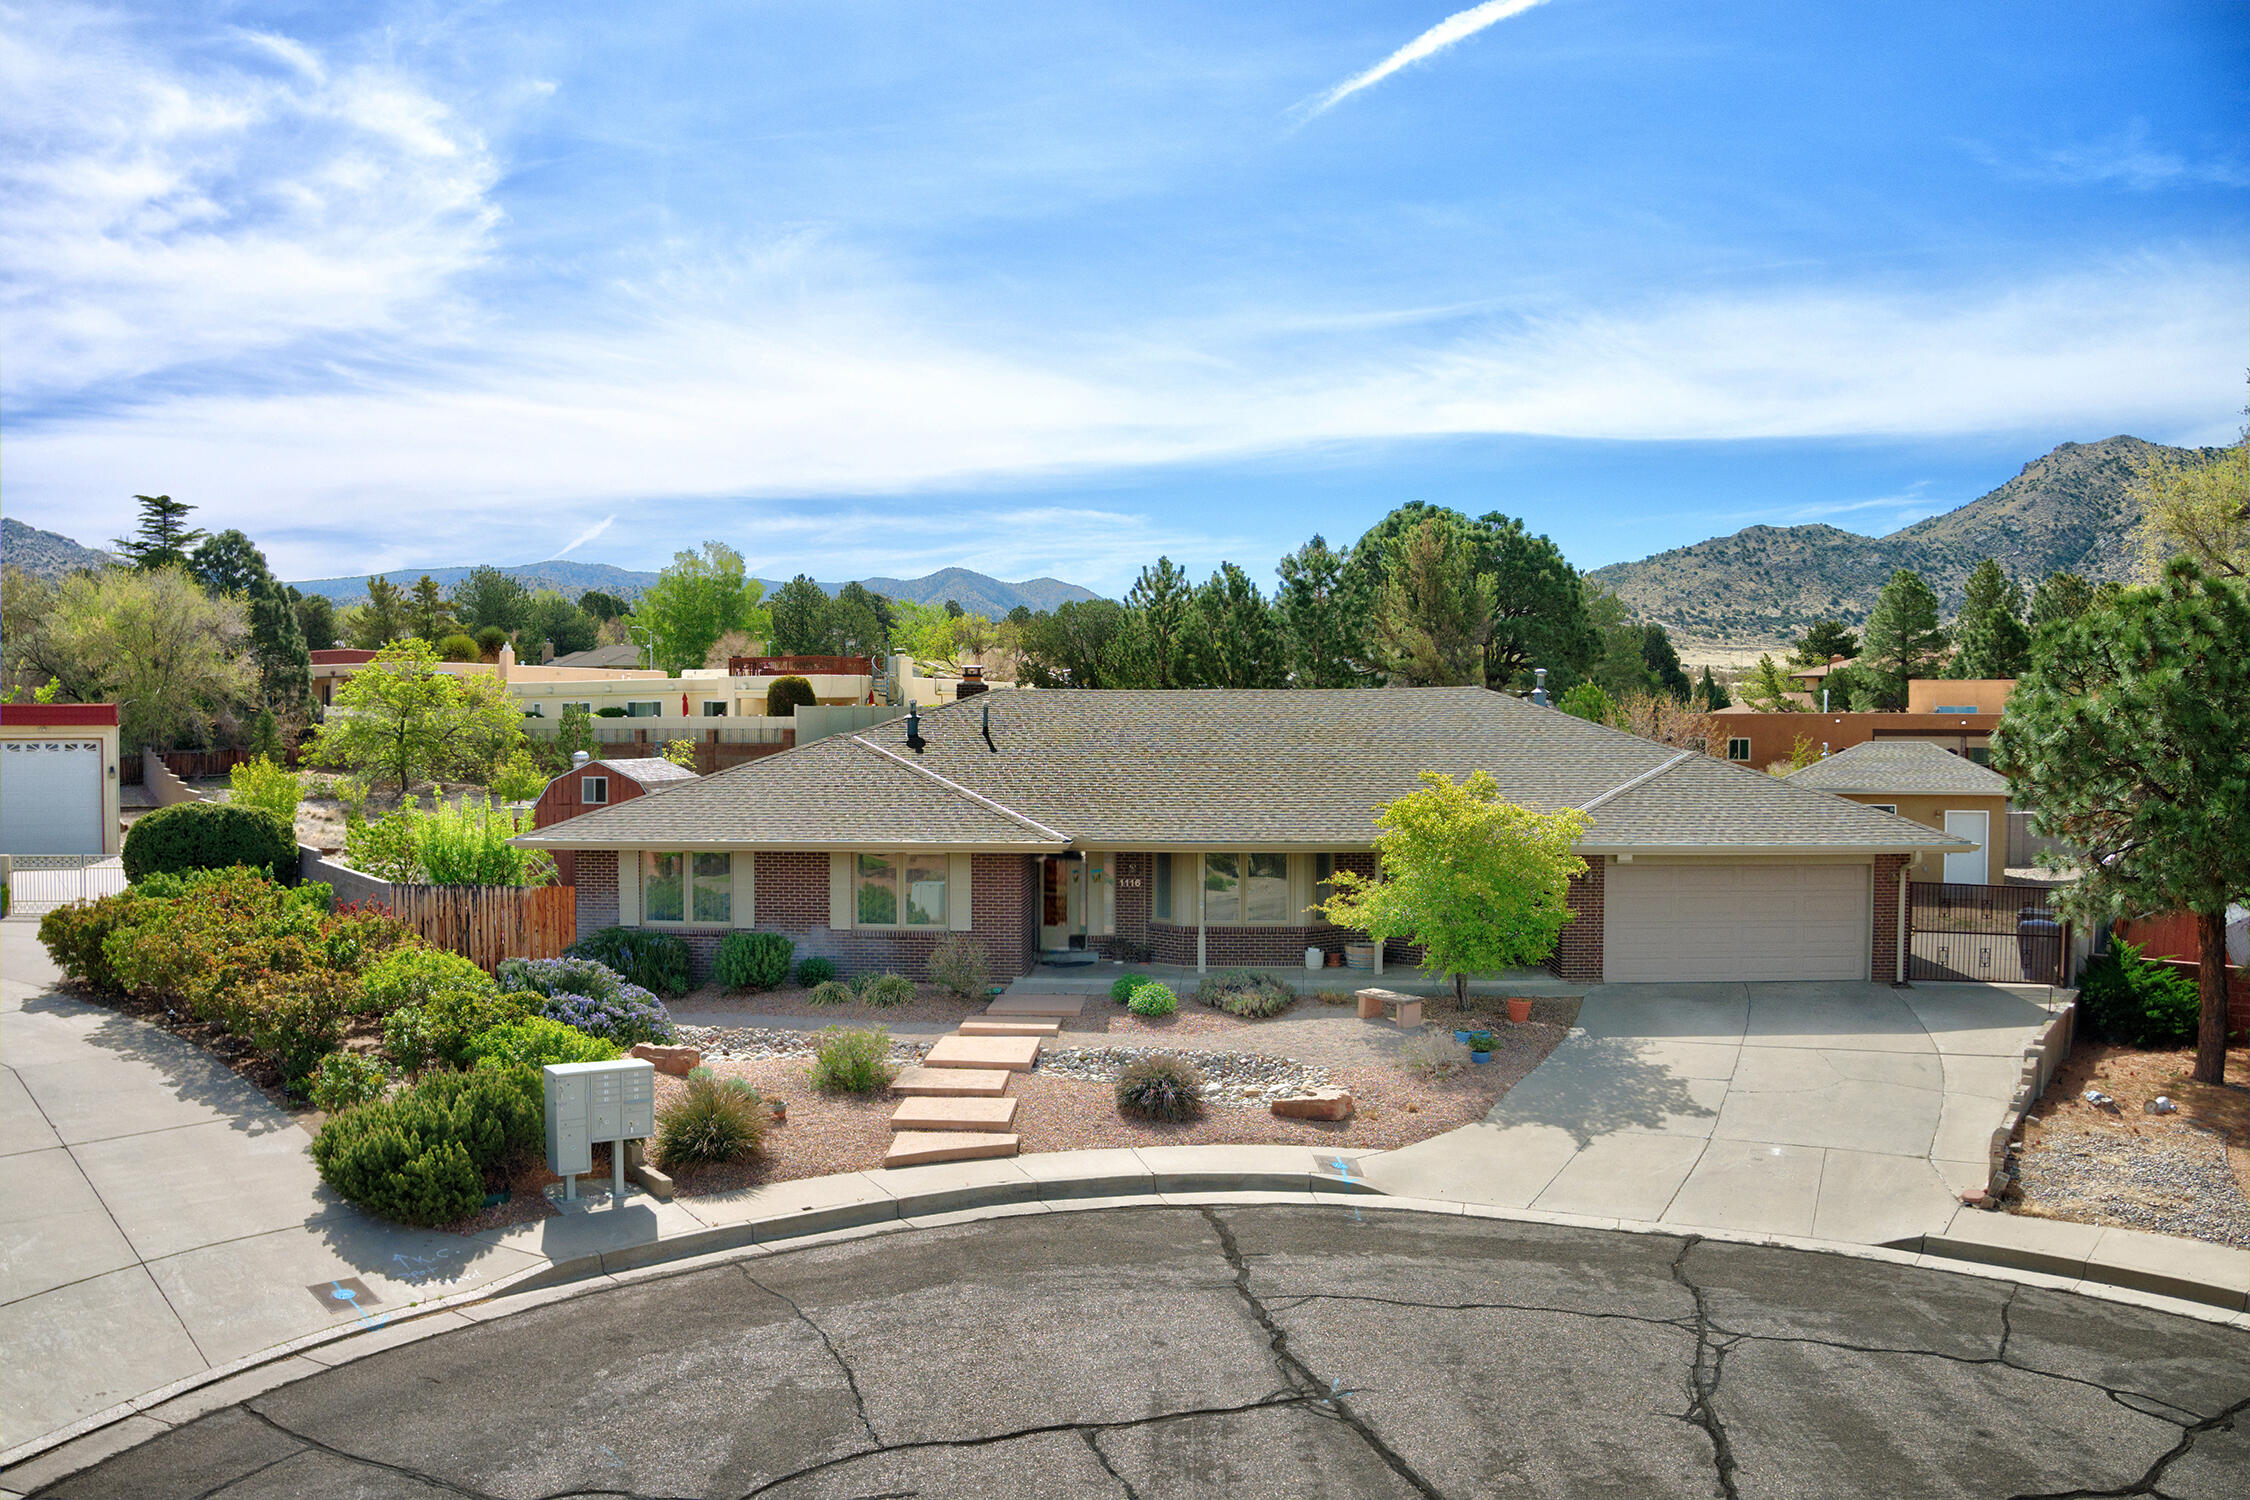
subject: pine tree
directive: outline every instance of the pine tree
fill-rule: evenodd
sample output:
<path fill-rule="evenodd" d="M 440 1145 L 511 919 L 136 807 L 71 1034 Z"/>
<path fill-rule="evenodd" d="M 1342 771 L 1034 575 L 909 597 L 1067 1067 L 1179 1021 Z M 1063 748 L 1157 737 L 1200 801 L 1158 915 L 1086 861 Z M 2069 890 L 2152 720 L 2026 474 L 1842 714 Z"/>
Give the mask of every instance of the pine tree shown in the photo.
<path fill-rule="evenodd" d="M 2035 589 L 2029 608 L 2029 625 L 2034 634 L 2048 624 L 2075 620 L 2093 603 L 2094 589 L 2084 578 L 2066 571 L 2057 571 L 2050 574 Z"/>
<path fill-rule="evenodd" d="M 410 590 L 405 608 L 405 621 L 411 633 L 434 644 L 458 628 L 440 587 L 430 575 L 425 572 Z"/>
<path fill-rule="evenodd" d="M 1350 606 L 1341 584 L 1346 558 L 1317 534 L 1308 543 L 1281 559 L 1277 569 L 1282 583 L 1275 605 L 1288 654 L 1292 685 L 1310 688 L 1335 688 L 1361 685 L 1366 680 L 1358 665 L 1364 656 L 1364 622 Z"/>
<path fill-rule="evenodd" d="M 1996 560 L 1987 557 L 1974 568 L 1966 581 L 1964 602 L 1954 627 L 1955 652 L 1946 674 L 1957 679 L 2015 678 L 2027 665 L 2029 633 L 2022 619 L 2024 600 L 2021 587 L 2005 576 Z"/>
<path fill-rule="evenodd" d="M 1484 651 L 1492 632 L 1493 596 L 1489 580 L 1477 575 L 1473 550 L 1455 528 L 1433 514 L 1393 544 L 1389 567 L 1369 627 L 1379 665 L 1389 679 L 1413 686 L 1481 684 L 1484 680 Z"/>
<path fill-rule="evenodd" d="M 1185 685 L 1181 673 L 1193 591 L 1184 572 L 1166 556 L 1161 556 L 1152 567 L 1144 567 L 1126 597 L 1126 607 L 1140 617 L 1135 637 L 1135 653 L 1143 659 L 1134 675 L 1147 687 L 1168 688 Z"/>
<path fill-rule="evenodd" d="M 1867 623 L 1861 663 L 1877 686 L 1879 706 L 1890 710 L 1904 707 L 1908 679 L 1926 676 L 1942 657 L 1947 644 L 1947 634 L 1940 628 L 1938 598 L 1923 579 L 1910 569 L 1897 569 L 1883 588 Z"/>
<path fill-rule="evenodd" d="M 1666 631 L 1660 624 L 1648 623 L 1641 628 L 1641 649 L 1643 660 L 1659 690 L 1673 697 L 1676 701 L 1685 702 L 1689 696 L 1691 685 Z"/>
<path fill-rule="evenodd" d="M 1811 626 L 1796 643 L 1791 658 L 1793 664 L 1805 666 L 1827 666 L 1836 657 L 1855 658 L 1860 652 L 1860 638 L 1834 619 L 1822 619 Z"/>
<path fill-rule="evenodd" d="M 1261 688 L 1285 686 L 1286 665 L 1279 631 L 1271 607 L 1246 571 L 1231 562 L 1222 562 L 1220 569 L 1195 592 L 1190 620 L 1188 654 L 1195 663 L 1194 673 L 1200 685 L 1231 688 Z"/>
<path fill-rule="evenodd" d="M 1694 700 L 1706 711 L 1714 711 L 1731 706 L 1732 700 L 1724 687 L 1716 683 L 1711 668 L 1707 665 L 1694 695 Z"/>
<path fill-rule="evenodd" d="M 251 592 L 249 612 L 249 651 L 259 677 L 259 699 L 264 708 L 286 722 L 300 723 L 310 716 L 311 700 L 310 654 L 294 610 L 283 587 L 269 575 Z"/>
<path fill-rule="evenodd" d="M 113 540 L 113 548 L 142 572 L 187 564 L 189 548 L 206 537 L 205 531 L 187 527 L 186 518 L 195 507 L 165 496 L 135 495 L 142 517 L 134 537 Z"/>

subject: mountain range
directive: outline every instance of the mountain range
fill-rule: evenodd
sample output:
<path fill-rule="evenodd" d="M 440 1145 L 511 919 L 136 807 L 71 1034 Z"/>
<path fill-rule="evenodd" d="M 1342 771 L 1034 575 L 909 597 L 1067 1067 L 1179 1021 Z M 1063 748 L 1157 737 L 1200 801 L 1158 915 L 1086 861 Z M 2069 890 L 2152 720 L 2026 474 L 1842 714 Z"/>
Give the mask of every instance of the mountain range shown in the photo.
<path fill-rule="evenodd" d="M 2165 447 L 2122 435 L 2091 443 L 2066 443 L 2025 465 L 2017 476 L 1983 496 L 1878 539 L 1824 525 L 1764 526 L 1594 570 L 1587 576 L 1618 595 L 1638 617 L 1664 625 L 1680 645 L 1761 648 L 1785 644 L 1822 617 L 1856 627 L 1865 621 L 1884 582 L 1899 568 L 1913 569 L 1929 582 L 1948 612 L 1958 608 L 1967 574 L 1988 556 L 2028 590 L 2054 570 L 2071 571 L 2093 582 L 2130 579 L 2139 559 L 2133 536 L 2141 511 L 2132 491 L 2142 466 L 2156 454 L 2180 460 L 2212 459 L 2222 450 Z"/>
<path fill-rule="evenodd" d="M 77 569 L 96 569 L 117 561 L 112 554 L 83 546 L 72 539 L 33 527 L 12 518 L 0 518 L 0 562 L 40 578 L 57 579 Z"/>
<path fill-rule="evenodd" d="M 1064 601 L 1096 598 L 1092 590 L 1046 577 L 1010 583 L 962 568 L 949 568 L 915 579 L 876 577 L 859 580 L 863 587 L 890 598 L 935 605 L 953 599 L 965 611 L 997 619 L 1021 604 L 1036 611 L 1049 610 Z M 604 564 L 557 560 L 500 568 L 533 589 L 553 588 L 573 598 L 592 588 L 632 601 L 658 580 L 657 572 L 627 570 Z M 298 580 L 293 585 L 305 593 L 323 595 L 341 603 L 365 596 L 367 576 Z M 393 570 L 380 576 L 402 587 L 412 587 L 424 573 L 447 589 L 468 576 L 470 567 Z M 780 580 L 761 580 L 769 597 L 782 585 Z M 819 586 L 832 595 L 844 585 L 825 581 Z"/>

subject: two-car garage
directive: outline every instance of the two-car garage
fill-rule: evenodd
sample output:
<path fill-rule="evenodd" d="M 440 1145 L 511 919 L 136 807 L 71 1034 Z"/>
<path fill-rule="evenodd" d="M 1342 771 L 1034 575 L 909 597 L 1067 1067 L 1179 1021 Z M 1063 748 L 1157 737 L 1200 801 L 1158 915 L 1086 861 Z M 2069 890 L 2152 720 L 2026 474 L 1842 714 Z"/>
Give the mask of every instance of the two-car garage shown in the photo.
<path fill-rule="evenodd" d="M 1871 975 L 1872 867 L 1863 863 L 1639 862 L 1611 861 L 1604 872 L 1602 977 L 1611 982 L 1671 981 L 1867 980 Z"/>

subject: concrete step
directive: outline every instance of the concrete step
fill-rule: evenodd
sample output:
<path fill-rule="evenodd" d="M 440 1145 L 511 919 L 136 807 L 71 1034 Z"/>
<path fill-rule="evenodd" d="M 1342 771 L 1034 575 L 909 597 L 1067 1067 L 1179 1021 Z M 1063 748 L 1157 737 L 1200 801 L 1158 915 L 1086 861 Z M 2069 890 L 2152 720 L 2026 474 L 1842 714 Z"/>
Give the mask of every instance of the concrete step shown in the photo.
<path fill-rule="evenodd" d="M 898 1104 L 890 1121 L 893 1131 L 906 1130 L 1000 1132 L 1010 1129 L 1020 1100 L 1013 1097 L 909 1097 Z"/>
<path fill-rule="evenodd" d="M 999 1096 L 1005 1094 L 1011 1074 L 1001 1069 L 932 1068 L 919 1066 L 909 1066 L 902 1069 L 892 1085 L 893 1093 L 904 1096 Z"/>
<path fill-rule="evenodd" d="M 1015 1017 L 995 1018 L 974 1018 L 962 1021 L 957 1028 L 957 1034 L 964 1036 L 1055 1036 L 1060 1032 L 1059 1020 Z"/>
<path fill-rule="evenodd" d="M 1019 1150 L 1019 1137 L 1015 1134 L 951 1131 L 902 1131 L 893 1136 L 883 1162 L 884 1167 L 900 1167 L 951 1161 L 1015 1156 Z"/>
<path fill-rule="evenodd" d="M 1005 994 L 996 998 L 988 1005 L 985 1015 L 992 1018 L 1022 1017 L 1073 1018 L 1081 1016 L 1086 997 L 1081 994 Z"/>
<path fill-rule="evenodd" d="M 928 1068 L 997 1069 L 1013 1072 L 1029 1071 L 1034 1065 L 1042 1043 L 1038 1037 L 973 1037 L 950 1035 L 938 1039 L 923 1059 Z"/>

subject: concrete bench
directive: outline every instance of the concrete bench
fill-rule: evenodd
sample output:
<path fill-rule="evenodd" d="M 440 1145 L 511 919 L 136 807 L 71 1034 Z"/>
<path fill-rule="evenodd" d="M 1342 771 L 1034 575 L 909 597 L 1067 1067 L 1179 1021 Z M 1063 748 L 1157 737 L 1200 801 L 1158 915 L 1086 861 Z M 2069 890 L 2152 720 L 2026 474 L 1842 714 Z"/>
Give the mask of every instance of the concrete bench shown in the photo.
<path fill-rule="evenodd" d="M 1422 1000 L 1379 988 L 1369 988 L 1355 991 L 1360 1019 L 1379 1019 L 1387 1011 L 1394 1012 L 1396 1024 L 1402 1028 L 1418 1028 L 1422 1023 Z"/>

